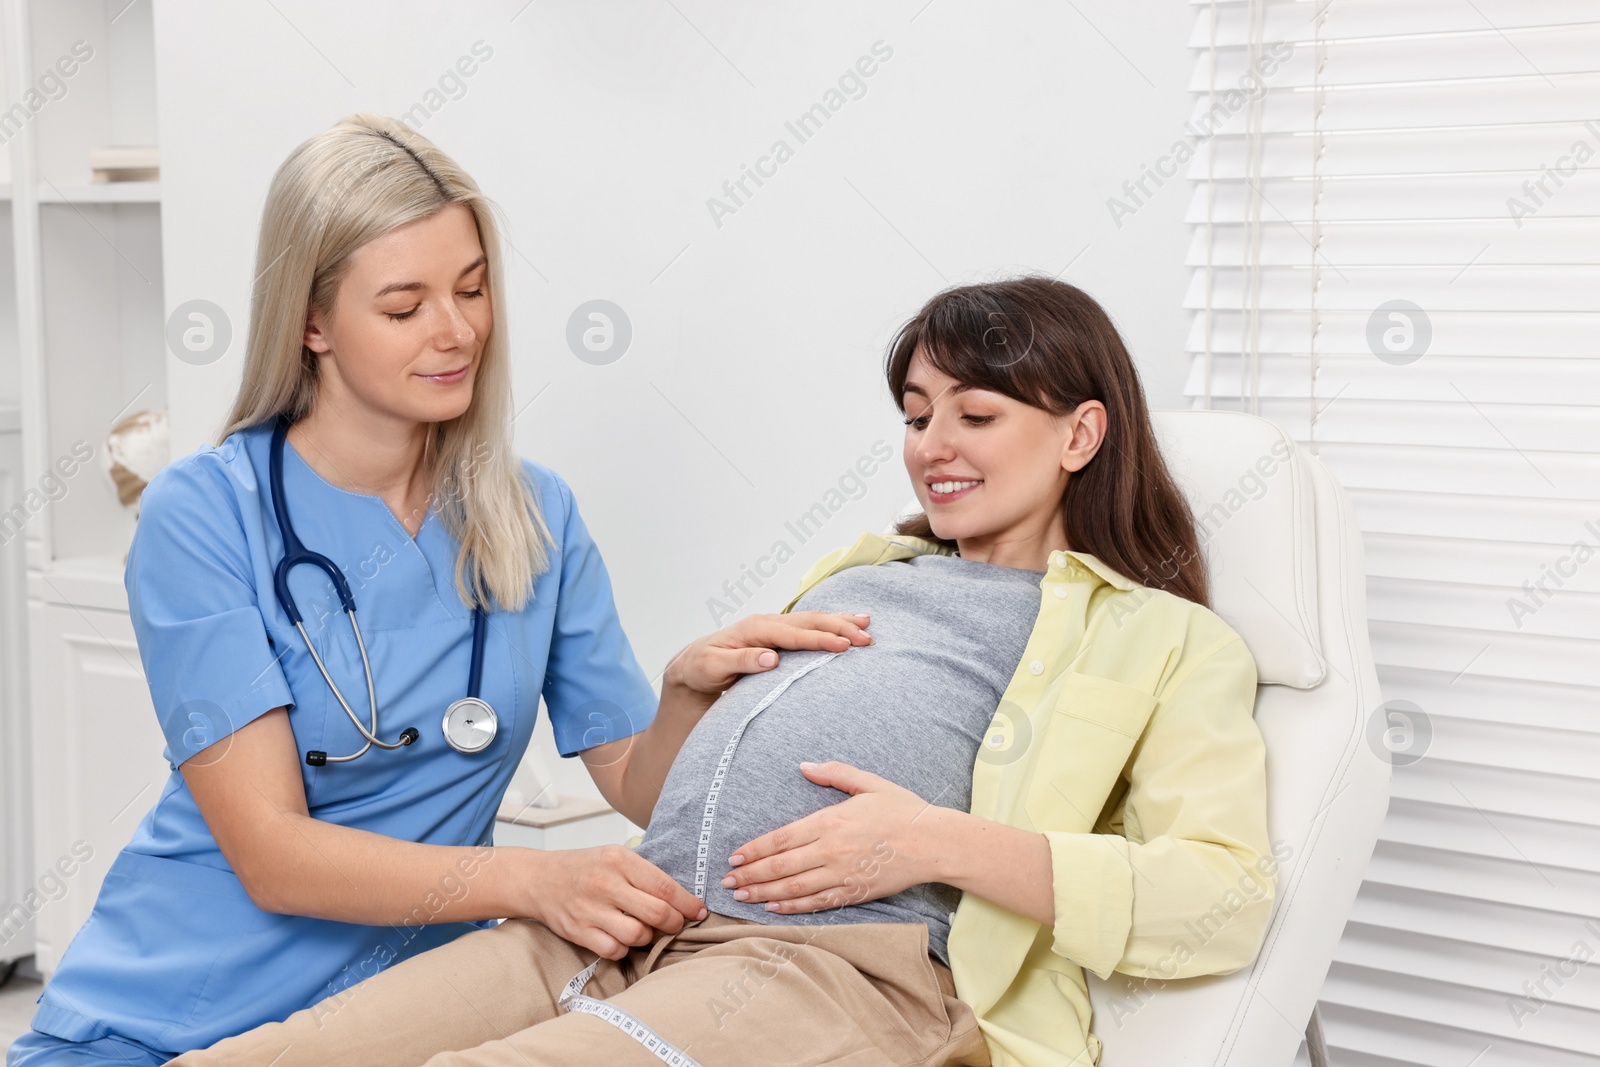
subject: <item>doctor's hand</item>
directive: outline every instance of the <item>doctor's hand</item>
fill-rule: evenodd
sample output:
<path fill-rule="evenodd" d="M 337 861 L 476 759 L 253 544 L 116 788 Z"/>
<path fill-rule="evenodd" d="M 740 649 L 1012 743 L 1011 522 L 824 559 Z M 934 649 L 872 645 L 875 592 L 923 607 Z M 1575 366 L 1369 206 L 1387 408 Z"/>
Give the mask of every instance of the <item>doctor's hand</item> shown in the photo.
<path fill-rule="evenodd" d="M 800 763 L 800 770 L 810 781 L 850 794 L 849 798 L 761 836 L 736 849 L 729 861 L 732 870 L 722 883 L 738 899 L 766 905 L 767 910 L 786 914 L 810 912 L 877 899 L 932 880 L 940 845 L 939 825 L 951 810 L 932 806 L 917 794 L 883 778 L 841 762 L 831 761 L 819 764 Z"/>
<path fill-rule="evenodd" d="M 566 850 L 527 850 L 534 865 L 529 891 L 531 898 L 523 913 L 541 922 L 561 937 L 609 959 L 622 959 L 631 947 L 649 944 L 658 932 L 678 933 L 688 921 L 706 917 L 705 905 L 656 866 L 622 845 L 607 846 Z"/>
<path fill-rule="evenodd" d="M 865 628 L 870 621 L 870 615 L 805 611 L 786 613 L 753 615 L 696 641 L 680 651 L 668 665 L 663 683 L 676 685 L 713 700 L 743 675 L 762 672 L 778 665 L 777 649 L 841 651 L 873 642 Z"/>

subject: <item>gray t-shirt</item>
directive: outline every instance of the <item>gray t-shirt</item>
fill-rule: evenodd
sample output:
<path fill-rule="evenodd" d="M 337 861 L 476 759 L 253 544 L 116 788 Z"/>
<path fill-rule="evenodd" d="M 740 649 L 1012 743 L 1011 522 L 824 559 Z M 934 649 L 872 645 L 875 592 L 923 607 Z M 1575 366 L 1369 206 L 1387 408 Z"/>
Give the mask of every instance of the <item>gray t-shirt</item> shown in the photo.
<path fill-rule="evenodd" d="M 959 899 L 958 890 L 940 883 L 918 885 L 885 898 L 808 914 L 772 914 L 759 903 L 738 902 L 720 883 L 733 850 L 756 837 L 847 798 L 845 793 L 809 782 L 798 769 L 799 762 L 839 760 L 895 782 L 938 806 L 968 809 L 973 765 L 989 724 L 1015 670 L 1036 619 L 1043 573 L 931 554 L 900 561 L 848 568 L 820 582 L 799 601 L 795 610 L 870 613 L 873 644 L 836 652 L 784 651 L 776 669 L 740 679 L 716 701 L 690 735 L 669 772 L 639 853 L 694 892 L 698 865 L 708 910 L 765 923 L 923 922 L 929 926 L 931 953 L 944 963 L 951 914 Z"/>

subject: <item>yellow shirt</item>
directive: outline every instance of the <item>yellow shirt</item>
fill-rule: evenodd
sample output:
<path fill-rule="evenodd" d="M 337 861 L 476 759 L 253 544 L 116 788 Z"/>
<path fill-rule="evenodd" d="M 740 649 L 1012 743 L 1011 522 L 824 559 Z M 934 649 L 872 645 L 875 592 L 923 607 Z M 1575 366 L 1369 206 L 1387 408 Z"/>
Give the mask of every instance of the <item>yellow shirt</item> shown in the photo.
<path fill-rule="evenodd" d="M 1055 923 L 1050 928 L 967 892 L 954 916 L 948 946 L 957 992 L 979 1019 L 995 1067 L 1085 1066 L 1100 1059 L 1083 969 L 1105 979 L 1113 971 L 1148 978 L 1152 995 L 1163 980 L 1232 972 L 1254 960 L 1269 921 L 1276 868 L 1266 832 L 1265 747 L 1253 718 L 1257 679 L 1255 663 L 1239 635 L 1210 610 L 1178 596 L 1136 584 L 1087 552 L 1051 553 L 1036 624 L 990 728 L 973 770 L 972 814 L 1045 834 L 1052 852 Z M 807 590 L 839 570 L 950 550 L 926 539 L 869 534 L 821 559 L 804 577 L 788 612 Z"/>

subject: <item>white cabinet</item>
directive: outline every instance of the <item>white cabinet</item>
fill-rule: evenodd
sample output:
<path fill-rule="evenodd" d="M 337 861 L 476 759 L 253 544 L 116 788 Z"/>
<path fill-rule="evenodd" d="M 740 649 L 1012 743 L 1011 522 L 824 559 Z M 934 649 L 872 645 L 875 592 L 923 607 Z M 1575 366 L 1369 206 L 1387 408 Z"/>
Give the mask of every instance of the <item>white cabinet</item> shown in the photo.
<path fill-rule="evenodd" d="M 68 942 L 90 913 L 103 876 L 167 781 L 171 769 L 161 755 L 164 741 L 151 705 L 129 616 L 122 611 L 30 598 L 29 612 L 32 647 L 32 719 L 36 898 L 41 904 L 36 915 L 36 965 L 44 974 L 53 970 Z M 75 586 L 104 577 L 68 571 L 55 584 Z"/>

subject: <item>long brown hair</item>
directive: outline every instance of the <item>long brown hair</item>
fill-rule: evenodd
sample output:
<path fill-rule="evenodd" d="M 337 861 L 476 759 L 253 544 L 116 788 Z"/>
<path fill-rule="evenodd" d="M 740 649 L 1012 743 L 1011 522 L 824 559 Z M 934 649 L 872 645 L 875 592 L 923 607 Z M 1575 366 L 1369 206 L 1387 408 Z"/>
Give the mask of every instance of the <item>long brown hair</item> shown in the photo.
<path fill-rule="evenodd" d="M 1069 477 L 1061 502 L 1067 538 L 1074 551 L 1090 553 L 1130 579 L 1209 607 L 1208 583 L 1192 513 L 1173 480 L 1156 443 L 1141 382 L 1124 343 L 1104 309 L 1081 289 L 1049 277 L 1031 277 L 963 286 L 937 293 L 895 336 L 886 358 L 886 374 L 893 399 L 904 413 L 904 385 L 914 355 L 919 349 L 935 369 L 968 385 L 991 391 L 1058 415 L 1069 414 L 1087 399 L 1102 401 L 1107 411 L 1107 436 L 1093 460 Z M 955 543 L 935 536 L 925 513 L 897 523 L 897 532 L 929 539 L 953 548 Z"/>

